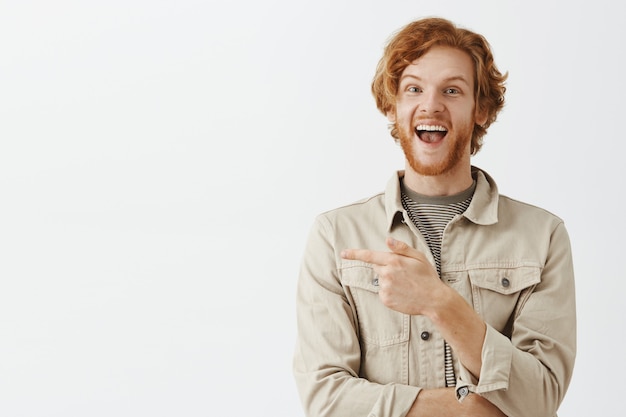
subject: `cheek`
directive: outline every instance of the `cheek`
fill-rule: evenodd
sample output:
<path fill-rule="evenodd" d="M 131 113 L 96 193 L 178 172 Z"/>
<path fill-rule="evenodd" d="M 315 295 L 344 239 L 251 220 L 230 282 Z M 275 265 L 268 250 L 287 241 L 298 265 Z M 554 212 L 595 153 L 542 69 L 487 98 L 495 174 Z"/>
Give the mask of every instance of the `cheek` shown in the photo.
<path fill-rule="evenodd" d="M 395 112 L 398 118 L 402 118 L 412 114 L 415 112 L 418 105 L 416 98 L 403 98 L 399 99 L 396 103 Z"/>
<path fill-rule="evenodd" d="M 402 123 L 406 123 L 410 122 L 413 118 L 414 111 L 414 107 L 408 106 L 404 106 L 400 107 L 400 105 L 396 110 L 395 117 L 397 122 Z"/>

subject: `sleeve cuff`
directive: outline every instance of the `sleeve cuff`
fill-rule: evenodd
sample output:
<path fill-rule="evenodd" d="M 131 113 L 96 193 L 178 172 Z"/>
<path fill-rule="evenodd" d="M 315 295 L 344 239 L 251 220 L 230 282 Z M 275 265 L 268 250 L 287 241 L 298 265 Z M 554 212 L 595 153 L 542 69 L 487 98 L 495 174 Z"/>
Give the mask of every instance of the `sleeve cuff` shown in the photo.
<path fill-rule="evenodd" d="M 457 382 L 456 390 L 457 400 L 462 401 L 470 392 L 479 393 L 479 394 L 492 391 L 508 389 L 512 358 L 513 354 L 513 348 L 509 339 L 487 324 L 487 328 L 481 354 L 482 364 L 481 368 L 480 379 L 478 380 L 461 364 L 459 364 L 459 376 Z"/>

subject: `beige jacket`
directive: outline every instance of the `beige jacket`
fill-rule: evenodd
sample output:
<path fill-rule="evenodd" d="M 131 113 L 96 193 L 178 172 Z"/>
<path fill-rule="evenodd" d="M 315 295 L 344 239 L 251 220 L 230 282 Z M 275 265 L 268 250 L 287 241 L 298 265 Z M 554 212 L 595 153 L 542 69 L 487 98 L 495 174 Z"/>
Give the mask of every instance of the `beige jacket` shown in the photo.
<path fill-rule="evenodd" d="M 306 414 L 310 417 L 336 416 L 404 417 L 422 388 L 445 387 L 444 364 L 444 341 L 430 320 L 423 316 L 411 316 L 388 309 L 377 297 L 376 276 L 369 264 L 341 259 L 340 252 L 346 248 L 364 248 L 386 251 L 385 238 L 390 236 L 408 243 L 424 252 L 434 264 L 426 242 L 411 222 L 402 206 L 398 177 L 404 174 L 400 170 L 389 182 L 385 192 L 318 216 L 311 231 L 304 255 L 297 289 L 297 314 L 298 336 L 294 360 L 294 376 Z M 477 184 L 473 200 L 464 214 L 453 219 L 444 232 L 441 253 L 441 279 L 462 294 L 487 323 L 487 332 L 482 351 L 481 379 L 476 381 L 455 357 L 458 394 L 464 387 L 487 398 L 510 417 L 554 417 L 567 389 L 573 372 L 576 347 L 576 317 L 573 267 L 569 239 L 562 220 L 542 209 L 499 195 L 494 181 L 482 170 L 471 168 Z"/>

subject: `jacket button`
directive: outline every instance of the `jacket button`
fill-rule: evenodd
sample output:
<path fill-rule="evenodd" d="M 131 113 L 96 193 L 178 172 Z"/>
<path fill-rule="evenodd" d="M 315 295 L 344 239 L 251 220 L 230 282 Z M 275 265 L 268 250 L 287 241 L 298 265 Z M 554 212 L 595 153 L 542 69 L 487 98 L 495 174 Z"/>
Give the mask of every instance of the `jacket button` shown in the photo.
<path fill-rule="evenodd" d="M 509 279 L 505 277 L 506 278 L 502 278 L 501 283 L 503 287 L 509 287 L 510 283 Z"/>
<path fill-rule="evenodd" d="M 426 331 L 423 331 L 420 335 L 421 339 L 425 341 L 429 339 L 430 337 L 430 333 Z"/>

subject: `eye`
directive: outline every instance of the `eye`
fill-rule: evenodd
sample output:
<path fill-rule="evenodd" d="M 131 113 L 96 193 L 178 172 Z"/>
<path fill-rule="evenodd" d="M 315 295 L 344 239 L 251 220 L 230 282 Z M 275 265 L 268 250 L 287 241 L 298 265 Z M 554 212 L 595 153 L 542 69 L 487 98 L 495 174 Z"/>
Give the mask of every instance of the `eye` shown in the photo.
<path fill-rule="evenodd" d="M 444 90 L 444 93 L 450 95 L 455 95 L 460 94 L 460 90 L 459 90 L 455 88 L 448 88 Z"/>
<path fill-rule="evenodd" d="M 409 86 L 406 90 L 409 92 L 413 93 L 417 93 L 421 92 L 421 89 L 419 87 L 413 86 Z"/>

